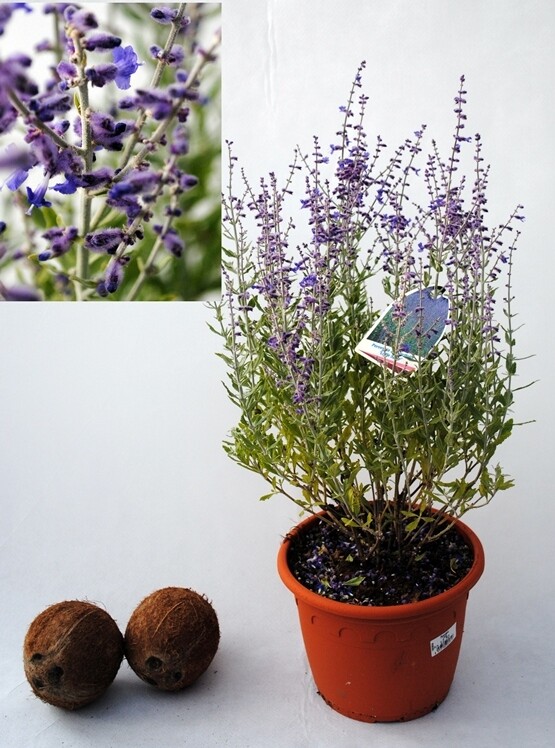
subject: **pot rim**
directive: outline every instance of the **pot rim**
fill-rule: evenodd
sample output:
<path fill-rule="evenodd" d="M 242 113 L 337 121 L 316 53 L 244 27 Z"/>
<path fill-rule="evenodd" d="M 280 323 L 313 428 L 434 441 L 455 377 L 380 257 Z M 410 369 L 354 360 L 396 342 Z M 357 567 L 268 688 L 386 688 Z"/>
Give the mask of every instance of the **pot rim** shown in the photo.
<path fill-rule="evenodd" d="M 481 577 L 485 567 L 485 559 L 483 547 L 478 537 L 467 525 L 457 518 L 453 518 L 453 524 L 473 550 L 474 560 L 469 572 L 454 586 L 430 598 L 416 602 L 385 606 L 367 606 L 333 600 L 309 590 L 296 579 L 290 570 L 287 558 L 292 539 L 325 512 L 319 512 L 305 518 L 290 531 L 284 539 L 279 549 L 277 562 L 279 576 L 287 588 L 294 594 L 296 599 L 328 613 L 349 618 L 379 620 L 395 618 L 406 618 L 425 615 L 452 604 L 455 599 L 468 593 Z"/>

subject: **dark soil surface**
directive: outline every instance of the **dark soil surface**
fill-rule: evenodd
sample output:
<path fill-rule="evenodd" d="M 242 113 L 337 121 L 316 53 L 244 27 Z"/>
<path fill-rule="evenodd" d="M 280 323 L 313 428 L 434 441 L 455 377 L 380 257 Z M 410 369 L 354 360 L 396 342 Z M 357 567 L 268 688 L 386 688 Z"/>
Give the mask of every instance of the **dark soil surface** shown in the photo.
<path fill-rule="evenodd" d="M 472 549 L 455 529 L 450 529 L 438 539 L 401 558 L 397 553 L 388 553 L 386 557 L 357 558 L 357 544 L 336 528 L 318 518 L 308 532 L 295 536 L 289 552 L 289 567 L 299 582 L 309 589 L 325 597 L 338 601 L 362 605 L 383 606 L 414 602 L 432 597 L 452 587 L 466 575 L 472 566 L 473 558 Z"/>

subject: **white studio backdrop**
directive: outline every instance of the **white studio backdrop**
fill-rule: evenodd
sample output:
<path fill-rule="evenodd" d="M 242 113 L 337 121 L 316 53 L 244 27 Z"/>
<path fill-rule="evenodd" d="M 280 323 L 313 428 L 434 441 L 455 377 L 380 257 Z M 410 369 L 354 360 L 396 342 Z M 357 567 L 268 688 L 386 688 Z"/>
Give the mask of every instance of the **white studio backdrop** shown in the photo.
<path fill-rule="evenodd" d="M 253 181 L 272 169 L 284 174 L 296 143 L 306 147 L 314 133 L 331 143 L 356 67 L 365 59 L 364 90 L 370 98 L 366 128 L 394 147 L 423 123 L 448 148 L 454 120 L 452 111 L 460 74 L 467 76 L 469 129 L 482 134 L 485 159 L 491 164 L 490 215 L 500 222 L 521 202 L 527 218 L 515 263 L 520 355 L 536 354 L 520 364 L 521 381 L 540 380 L 516 400 L 515 419 L 537 421 L 518 430 L 503 447 L 500 460 L 516 480 L 516 487 L 467 519 L 486 546 L 486 574 L 472 594 L 460 664 L 452 695 L 434 715 L 407 725 L 363 725 L 332 714 L 315 695 L 305 664 L 292 600 L 279 584 L 274 566 L 279 539 L 297 519 L 296 510 L 278 498 L 258 506 L 264 483 L 229 462 L 219 445 L 236 417 L 221 384 L 225 372 L 215 353 L 218 342 L 209 332 L 210 310 L 200 303 L 0 305 L 0 626 L 0 744 L 8 748 L 163 745 L 300 748 L 437 745 L 544 746 L 554 743 L 552 631 L 554 506 L 549 469 L 554 453 L 553 349 L 550 335 L 552 175 L 555 4 L 548 0 L 391 0 L 264 0 L 223 0 L 223 131 Z M 146 690 L 125 665 L 106 697 L 82 712 L 66 715 L 32 697 L 21 667 L 21 646 L 27 625 L 44 607 L 65 598 L 101 601 L 123 628 L 134 606 L 150 591 L 171 584 L 190 586 L 211 597 L 221 620 L 222 642 L 213 666 L 196 689 L 179 700 Z"/>

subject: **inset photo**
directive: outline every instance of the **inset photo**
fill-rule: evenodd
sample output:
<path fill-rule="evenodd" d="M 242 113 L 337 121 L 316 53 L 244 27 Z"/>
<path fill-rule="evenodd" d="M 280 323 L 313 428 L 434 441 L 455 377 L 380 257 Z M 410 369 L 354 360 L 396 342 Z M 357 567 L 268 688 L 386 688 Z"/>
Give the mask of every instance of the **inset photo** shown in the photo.
<path fill-rule="evenodd" d="M 83 4 L 53 3 L 4 3 L 0 7 L 0 301 L 190 301 L 210 299 L 220 295 L 221 231 L 221 3 L 95 3 Z"/>

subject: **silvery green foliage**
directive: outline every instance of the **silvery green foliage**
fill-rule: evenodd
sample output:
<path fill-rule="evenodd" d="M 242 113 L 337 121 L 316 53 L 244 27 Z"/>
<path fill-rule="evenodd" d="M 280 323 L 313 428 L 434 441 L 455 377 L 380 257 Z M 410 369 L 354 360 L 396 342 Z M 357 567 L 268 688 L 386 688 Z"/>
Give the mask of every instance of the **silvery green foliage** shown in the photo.
<path fill-rule="evenodd" d="M 282 187 L 274 173 L 253 185 L 239 169 L 229 143 L 229 182 L 224 198 L 224 296 L 214 308 L 228 372 L 227 392 L 239 411 L 239 421 L 224 444 L 229 455 L 241 465 L 265 477 L 273 494 L 284 494 L 309 513 L 324 509 L 338 526 L 357 537 L 366 552 L 388 553 L 393 549 L 382 546 L 386 529 L 393 527 L 397 550 L 417 549 L 446 529 L 445 518 L 488 503 L 495 493 L 513 484 L 493 458 L 499 445 L 511 434 L 515 369 L 511 271 L 517 233 L 512 224 L 523 219 L 519 205 L 501 226 L 486 225 L 488 168 L 483 165 L 481 137 L 466 135 L 464 78 L 456 97 L 454 141 L 445 158 L 433 140 L 428 157 L 424 155 L 424 125 L 391 154 L 380 137 L 370 148 L 364 128 L 365 95 L 360 93 L 362 64 L 342 112 L 343 123 L 337 140 L 326 153 L 316 138 L 311 155 L 298 152 Z M 450 306 L 447 334 L 413 374 L 395 373 L 386 365 L 371 363 L 355 353 L 355 347 L 381 314 L 373 298 L 385 298 L 398 322 L 397 351 L 402 350 L 403 298 L 409 291 L 433 287 L 446 296 Z M 432 518 L 430 508 L 440 509 Z"/>

